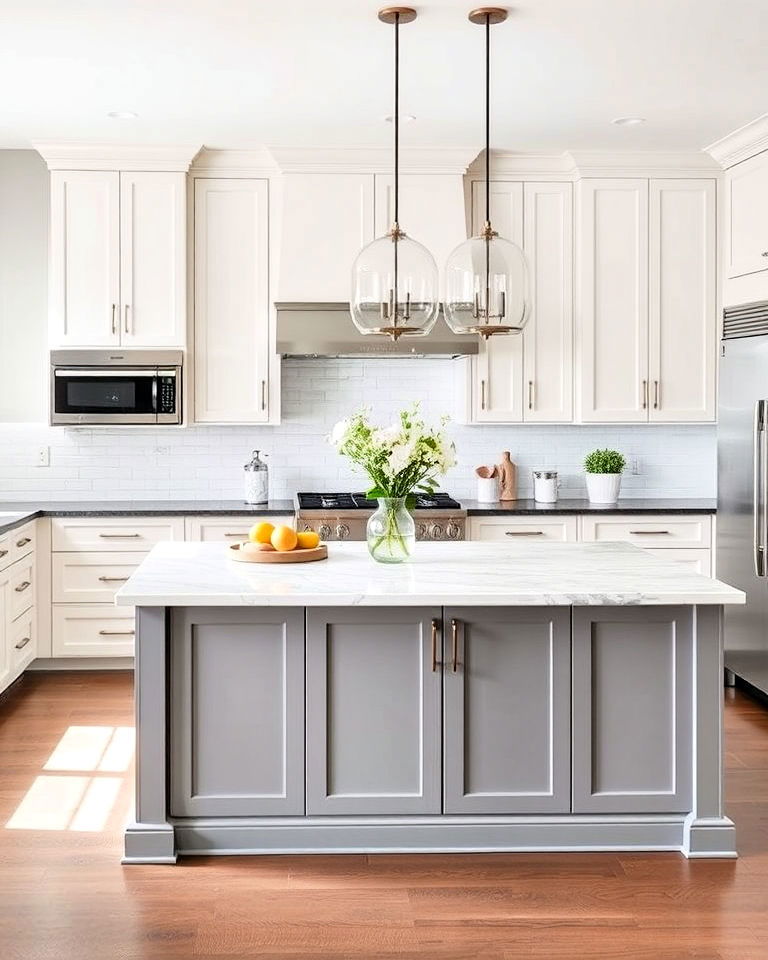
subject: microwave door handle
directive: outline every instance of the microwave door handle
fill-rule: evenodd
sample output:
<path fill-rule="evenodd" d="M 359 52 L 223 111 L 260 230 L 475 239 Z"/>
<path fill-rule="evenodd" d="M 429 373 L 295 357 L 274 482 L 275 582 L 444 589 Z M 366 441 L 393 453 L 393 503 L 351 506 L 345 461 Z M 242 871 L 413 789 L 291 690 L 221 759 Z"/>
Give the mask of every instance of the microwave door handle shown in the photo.
<path fill-rule="evenodd" d="M 102 376 L 111 378 L 127 376 L 142 377 L 157 377 L 157 372 L 156 368 L 133 369 L 116 366 L 109 368 L 81 368 L 75 369 L 55 368 L 53 376 L 81 377 L 87 377 Z"/>
<path fill-rule="evenodd" d="M 152 384 L 151 392 L 152 400 L 152 411 L 156 416 L 158 412 L 158 379 L 157 375 L 153 377 Z"/>

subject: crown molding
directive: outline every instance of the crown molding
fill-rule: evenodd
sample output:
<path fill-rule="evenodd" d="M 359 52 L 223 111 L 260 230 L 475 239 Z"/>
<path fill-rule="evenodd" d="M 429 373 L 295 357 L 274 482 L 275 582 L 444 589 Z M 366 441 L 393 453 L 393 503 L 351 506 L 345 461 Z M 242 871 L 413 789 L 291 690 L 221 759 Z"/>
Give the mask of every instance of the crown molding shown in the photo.
<path fill-rule="evenodd" d="M 251 149 L 221 149 L 202 147 L 190 167 L 190 172 L 193 177 L 216 177 L 229 178 L 248 177 L 265 178 L 273 176 L 279 172 L 272 154 L 264 147 L 255 147 Z"/>
<path fill-rule="evenodd" d="M 571 159 L 573 169 L 580 178 L 591 177 L 635 177 L 671 175 L 681 177 L 699 177 L 703 175 L 716 175 L 719 171 L 719 167 L 712 158 L 699 151 L 674 152 L 670 151 L 637 151 L 627 152 L 605 151 L 571 151 L 567 154 Z"/>
<path fill-rule="evenodd" d="M 707 153 L 725 169 L 768 149 L 768 113 L 760 116 L 704 148 Z"/>
<path fill-rule="evenodd" d="M 391 147 L 351 147 L 318 148 L 269 146 L 269 150 L 277 166 L 282 173 L 373 173 L 388 174 L 392 172 L 393 162 Z M 405 173 L 444 174 L 464 175 L 477 153 L 477 148 L 409 147 L 400 149 L 400 172 Z"/>
<path fill-rule="evenodd" d="M 42 156 L 50 170 L 106 170 L 186 172 L 195 156 L 201 150 L 201 145 L 152 146 L 114 143 L 94 143 L 75 141 L 33 141 L 32 146 Z"/>

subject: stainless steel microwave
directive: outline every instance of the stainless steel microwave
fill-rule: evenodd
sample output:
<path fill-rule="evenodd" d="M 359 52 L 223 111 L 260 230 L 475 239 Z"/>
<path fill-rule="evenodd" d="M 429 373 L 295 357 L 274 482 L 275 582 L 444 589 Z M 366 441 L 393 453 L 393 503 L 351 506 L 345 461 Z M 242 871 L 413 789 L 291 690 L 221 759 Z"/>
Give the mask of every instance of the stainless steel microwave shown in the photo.
<path fill-rule="evenodd" d="M 52 425 L 91 425 L 180 424 L 182 420 L 182 351 L 58 350 L 51 353 L 50 421 Z"/>

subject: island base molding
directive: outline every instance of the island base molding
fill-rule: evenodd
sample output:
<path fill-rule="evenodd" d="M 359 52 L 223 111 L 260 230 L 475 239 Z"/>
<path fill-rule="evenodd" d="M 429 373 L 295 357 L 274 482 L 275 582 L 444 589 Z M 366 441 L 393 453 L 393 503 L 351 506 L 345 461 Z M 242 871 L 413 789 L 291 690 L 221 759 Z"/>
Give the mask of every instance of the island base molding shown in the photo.
<path fill-rule="evenodd" d="M 735 830 L 730 819 L 697 821 L 678 815 L 651 815 L 647 816 L 587 816 L 488 818 L 445 817 L 412 819 L 344 818 L 332 823 L 323 818 L 302 818 L 301 823 L 273 818 L 261 820 L 184 820 L 158 828 L 135 824 L 127 829 L 125 863 L 174 863 L 177 856 L 216 855 L 431 853 L 617 852 L 679 852 L 688 857 L 736 857 Z"/>

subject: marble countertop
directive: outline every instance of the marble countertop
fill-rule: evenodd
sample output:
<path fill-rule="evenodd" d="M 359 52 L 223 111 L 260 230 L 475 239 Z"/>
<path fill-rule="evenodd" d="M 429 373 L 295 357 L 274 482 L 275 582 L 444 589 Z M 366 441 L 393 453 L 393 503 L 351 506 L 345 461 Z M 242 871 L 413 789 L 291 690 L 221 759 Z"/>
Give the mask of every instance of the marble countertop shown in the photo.
<path fill-rule="evenodd" d="M 400 565 L 380 565 L 369 557 L 365 543 L 331 543 L 328 560 L 290 565 L 247 564 L 231 560 L 221 543 L 163 543 L 156 545 L 116 596 L 116 605 L 175 606 L 300 606 L 531 605 L 576 605 L 743 604 L 746 596 L 735 588 L 687 570 L 674 561 L 660 559 L 635 546 L 619 542 L 585 543 L 500 544 L 483 542 L 418 543 L 413 560 Z"/>

